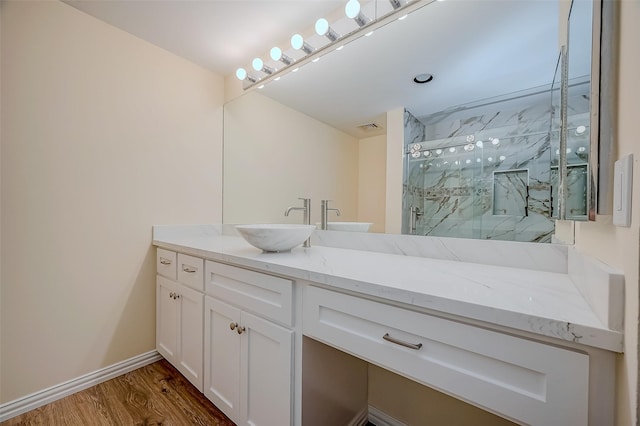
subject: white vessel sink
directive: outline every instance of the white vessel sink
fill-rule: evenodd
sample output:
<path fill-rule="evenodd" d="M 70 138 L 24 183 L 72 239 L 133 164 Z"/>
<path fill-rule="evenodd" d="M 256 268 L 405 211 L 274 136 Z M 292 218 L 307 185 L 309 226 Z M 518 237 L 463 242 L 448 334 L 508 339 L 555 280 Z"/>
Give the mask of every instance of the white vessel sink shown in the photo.
<path fill-rule="evenodd" d="M 367 232 L 373 223 L 359 222 L 327 222 L 327 230 L 343 231 L 360 232 Z M 320 224 L 317 225 L 320 226 Z"/>
<path fill-rule="evenodd" d="M 302 244 L 311 234 L 317 228 L 312 225 L 278 224 L 252 224 L 250 225 L 236 225 L 236 228 L 240 234 L 249 244 L 266 252 L 286 252 Z"/>

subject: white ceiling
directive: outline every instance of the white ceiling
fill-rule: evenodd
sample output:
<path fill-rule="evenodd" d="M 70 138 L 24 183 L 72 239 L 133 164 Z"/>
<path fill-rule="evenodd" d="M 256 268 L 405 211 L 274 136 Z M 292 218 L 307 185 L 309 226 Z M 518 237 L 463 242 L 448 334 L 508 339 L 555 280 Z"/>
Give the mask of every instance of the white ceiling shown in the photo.
<path fill-rule="evenodd" d="M 327 15 L 344 4 L 342 0 L 62 0 L 70 5 L 112 25 L 205 67 L 223 76 L 231 74 L 237 67 L 247 65 L 254 56 L 264 56 L 274 45 L 288 41 L 292 34 L 313 25 L 318 18 Z"/>
<path fill-rule="evenodd" d="M 357 137 L 366 136 L 356 126 L 374 121 L 380 123 L 381 113 L 403 106 L 419 117 L 455 106 L 525 89 L 549 84 L 553 78 L 558 54 L 558 20 L 559 6 L 557 0 L 448 0 L 428 4 L 401 21 L 395 21 L 379 29 L 371 37 L 362 37 L 347 45 L 343 51 L 325 54 L 318 63 L 305 65 L 296 74 L 288 73 L 279 81 L 269 83 L 261 92 L 281 102 Z M 65 0 L 71 5 L 111 24 L 223 75 L 231 74 L 239 66 L 247 67 L 253 57 L 267 58 L 269 50 L 274 45 L 284 46 L 293 33 L 301 32 L 306 35 L 318 17 L 334 17 L 340 15 L 346 1 L 308 0 L 151 0 L 141 1 L 119 0 Z M 433 82 L 420 86 L 411 82 L 415 74 L 427 72 L 435 76 Z M 388 0 L 378 0 L 368 5 L 363 1 L 365 11 L 389 9 Z M 318 48 L 323 38 L 308 39 Z"/>

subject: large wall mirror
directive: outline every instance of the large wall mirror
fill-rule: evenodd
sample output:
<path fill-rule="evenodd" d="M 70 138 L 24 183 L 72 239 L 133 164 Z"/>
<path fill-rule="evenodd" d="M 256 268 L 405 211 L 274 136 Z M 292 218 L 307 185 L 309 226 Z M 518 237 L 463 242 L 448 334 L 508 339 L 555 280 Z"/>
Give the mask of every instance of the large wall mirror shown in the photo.
<path fill-rule="evenodd" d="M 594 96 L 592 46 L 597 48 L 591 38 L 593 21 L 599 19 L 598 6 L 587 0 L 576 1 L 570 13 L 569 89 L 566 148 L 562 154 L 554 143 L 552 124 L 561 103 L 554 99 L 554 79 L 558 67 L 559 37 L 560 5 L 557 1 L 520 0 L 516 1 L 414 1 L 413 10 L 404 20 L 399 13 L 371 34 L 353 39 L 338 52 L 319 36 L 308 41 L 325 52 L 317 62 L 311 62 L 258 89 L 258 85 L 224 106 L 224 185 L 223 218 L 225 223 L 272 222 L 300 222 L 295 212 L 285 218 L 284 209 L 301 204 L 298 197 L 312 198 L 312 223 L 320 222 L 320 200 L 326 200 L 341 213 L 331 211 L 330 221 L 369 223 L 368 232 L 379 232 L 523 241 L 551 242 L 555 237 L 555 219 L 588 220 L 598 188 L 598 163 L 593 164 L 596 135 L 603 130 Z M 558 204 L 558 188 L 562 183 L 566 200 Z M 379 0 L 363 10 L 382 10 L 375 5 L 390 2 Z M 562 242 L 572 242 L 565 229 Z M 559 167 L 560 160 L 567 162 L 567 167 Z M 561 207 L 569 213 L 559 216 Z"/>

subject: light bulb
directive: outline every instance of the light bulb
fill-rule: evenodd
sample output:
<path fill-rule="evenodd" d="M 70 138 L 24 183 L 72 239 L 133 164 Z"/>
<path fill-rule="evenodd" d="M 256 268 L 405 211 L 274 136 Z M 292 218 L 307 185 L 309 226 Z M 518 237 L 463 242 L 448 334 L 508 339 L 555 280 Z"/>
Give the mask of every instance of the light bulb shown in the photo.
<path fill-rule="evenodd" d="M 291 45 L 294 49 L 298 50 L 302 48 L 303 46 L 304 41 L 302 36 L 300 34 L 296 34 L 292 36 L 291 41 Z"/>
<path fill-rule="evenodd" d="M 259 58 L 254 58 L 252 62 L 252 66 L 254 70 L 259 71 L 261 71 L 262 70 L 264 66 L 264 62 Z"/>
<path fill-rule="evenodd" d="M 243 68 L 238 68 L 236 71 L 236 77 L 240 80 L 245 80 L 247 76 L 247 73 L 245 69 Z"/>
<path fill-rule="evenodd" d="M 456 148 L 454 147 L 450 147 L 449 150 L 450 153 L 454 153 L 456 152 Z"/>
<path fill-rule="evenodd" d="M 353 19 L 360 13 L 361 7 L 361 6 L 358 0 L 349 0 L 345 6 L 345 14 L 348 18 Z"/>
<path fill-rule="evenodd" d="M 492 140 L 491 138 L 491 143 L 495 146 L 499 145 L 500 141 L 498 138 L 493 138 Z"/>
<path fill-rule="evenodd" d="M 316 21 L 315 28 L 315 30 L 318 35 L 323 36 L 329 31 L 329 24 L 327 20 L 323 18 L 321 18 Z"/>
<path fill-rule="evenodd" d="M 502 161 L 506 160 L 506 156 L 503 155 L 499 157 L 500 161 Z"/>
<path fill-rule="evenodd" d="M 270 55 L 271 59 L 275 61 L 279 61 L 282 57 L 282 50 L 278 47 L 273 47 L 270 51 Z"/>
<path fill-rule="evenodd" d="M 482 148 L 483 146 L 483 141 L 479 140 L 481 141 L 477 141 L 476 144 L 476 145 L 478 148 Z"/>

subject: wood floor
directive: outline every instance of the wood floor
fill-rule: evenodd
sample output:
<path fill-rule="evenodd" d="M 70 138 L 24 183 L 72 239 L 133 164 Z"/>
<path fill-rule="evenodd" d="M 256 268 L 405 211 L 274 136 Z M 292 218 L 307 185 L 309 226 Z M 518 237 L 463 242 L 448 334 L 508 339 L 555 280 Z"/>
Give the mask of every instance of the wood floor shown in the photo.
<path fill-rule="evenodd" d="M 233 426 L 235 425 L 165 360 L 162 360 L 64 398 L 1 423 L 2 426 L 25 425 L 70 426 L 87 426 L 172 425 Z"/>

